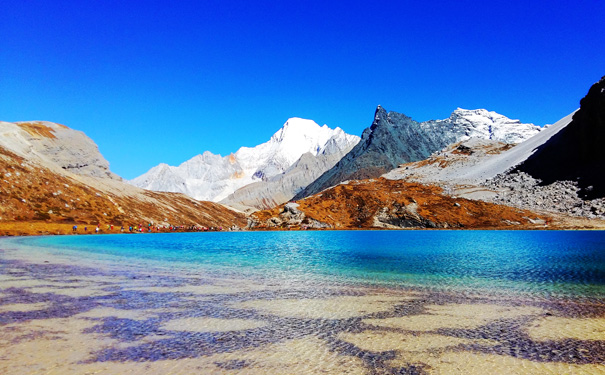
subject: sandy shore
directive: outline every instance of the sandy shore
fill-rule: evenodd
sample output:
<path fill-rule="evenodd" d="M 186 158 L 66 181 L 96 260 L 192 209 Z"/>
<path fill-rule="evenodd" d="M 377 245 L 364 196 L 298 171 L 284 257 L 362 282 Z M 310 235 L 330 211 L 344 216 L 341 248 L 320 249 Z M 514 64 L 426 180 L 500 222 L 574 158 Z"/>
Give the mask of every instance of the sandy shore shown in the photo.
<path fill-rule="evenodd" d="M 276 279 L 245 279 L 221 277 L 185 269 L 151 268 L 143 264 L 81 261 L 51 254 L 1 250 L 0 260 L 0 374 L 194 374 L 545 374 L 605 374 L 605 301 L 595 298 L 556 299 L 501 294 L 497 295 L 450 293 L 418 290 L 369 288 L 336 284 L 290 283 Z"/>

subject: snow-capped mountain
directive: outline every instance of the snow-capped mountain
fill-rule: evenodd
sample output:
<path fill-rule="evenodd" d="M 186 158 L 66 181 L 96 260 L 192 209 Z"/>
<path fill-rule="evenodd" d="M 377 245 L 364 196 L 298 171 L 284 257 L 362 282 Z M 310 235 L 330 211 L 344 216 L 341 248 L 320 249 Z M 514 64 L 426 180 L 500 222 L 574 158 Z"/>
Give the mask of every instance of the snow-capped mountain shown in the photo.
<path fill-rule="evenodd" d="M 331 168 L 357 144 L 352 143 L 346 148 L 333 137 L 326 144 L 321 152 L 315 156 L 310 153 L 305 153 L 284 172 L 272 177 L 265 181 L 256 182 L 245 186 L 237 190 L 219 203 L 242 210 L 257 209 L 268 209 L 287 202 L 318 177 Z"/>
<path fill-rule="evenodd" d="M 377 177 L 395 168 L 401 164 L 425 159 L 434 152 L 456 142 L 467 140 L 473 137 L 509 143 L 518 143 L 540 132 L 541 128 L 532 124 L 524 124 L 517 120 L 512 120 L 499 114 L 482 109 L 472 110 L 456 109 L 447 119 L 418 122 L 403 114 L 395 112 L 388 112 L 378 105 L 371 127 L 364 130 L 361 141 L 338 163 L 293 198 L 300 199 L 347 180 L 372 178 Z"/>
<path fill-rule="evenodd" d="M 255 147 L 242 147 L 237 152 L 224 157 L 207 151 L 177 166 L 162 164 L 152 168 L 146 173 L 130 181 L 131 184 L 150 190 L 174 192 L 181 192 L 200 200 L 220 201 L 238 189 L 254 182 L 267 180 L 284 172 L 306 153 L 316 156 L 321 154 L 328 149 L 346 149 L 359 142 L 359 137 L 347 134 L 340 128 L 331 129 L 326 125 L 320 126 L 313 121 L 299 118 L 291 118 L 266 142 Z"/>

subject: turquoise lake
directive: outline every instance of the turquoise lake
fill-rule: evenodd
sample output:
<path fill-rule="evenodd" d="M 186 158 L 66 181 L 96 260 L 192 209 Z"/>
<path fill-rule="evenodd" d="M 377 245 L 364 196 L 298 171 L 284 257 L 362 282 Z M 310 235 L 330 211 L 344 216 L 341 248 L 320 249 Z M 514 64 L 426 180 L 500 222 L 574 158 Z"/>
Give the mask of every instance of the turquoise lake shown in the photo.
<path fill-rule="evenodd" d="M 28 237 L 3 240 L 15 245 L 51 248 L 58 253 L 76 255 L 83 258 L 117 260 L 125 262 L 144 262 L 169 267 L 200 268 L 208 272 L 249 277 L 273 277 L 297 280 L 301 282 L 327 280 L 333 282 L 402 287 L 416 287 L 434 289 L 474 289 L 554 295 L 581 295 L 600 297 L 605 295 L 605 232 L 593 231 L 315 231 L 303 232 L 232 232 L 66 236 Z"/>

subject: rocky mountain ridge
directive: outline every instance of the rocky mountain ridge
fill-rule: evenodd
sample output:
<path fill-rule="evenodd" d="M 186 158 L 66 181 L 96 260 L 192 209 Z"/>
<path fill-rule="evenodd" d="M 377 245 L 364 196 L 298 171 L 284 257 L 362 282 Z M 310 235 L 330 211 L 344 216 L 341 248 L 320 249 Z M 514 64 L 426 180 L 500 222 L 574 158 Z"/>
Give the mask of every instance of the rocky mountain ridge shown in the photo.
<path fill-rule="evenodd" d="M 425 159 L 435 152 L 453 143 L 473 138 L 488 139 L 510 143 L 520 142 L 540 132 L 541 128 L 532 124 L 526 124 L 486 110 L 465 110 L 457 108 L 448 119 L 418 122 L 403 114 L 395 112 L 388 112 L 379 105 L 376 110 L 372 125 L 363 132 L 361 140 L 352 150 L 331 169 L 326 172 L 302 191 L 296 195 L 294 199 L 300 199 L 319 192 L 324 189 L 350 179 L 364 179 L 377 177 L 395 168 L 401 164 Z"/>
<path fill-rule="evenodd" d="M 420 161 L 403 164 L 396 168 L 383 175 L 389 179 L 408 179 L 425 183 L 434 183 L 456 185 L 478 185 L 499 175 L 510 171 L 527 159 L 540 147 L 546 143 L 555 135 L 570 124 L 573 113 L 544 129 L 536 135 L 517 145 L 504 143 L 499 141 L 477 138 L 472 138 L 449 145 L 442 149 L 433 153 L 427 158 Z"/>
<path fill-rule="evenodd" d="M 528 209 L 553 212 L 592 219 L 605 219 L 605 152 L 601 146 L 605 139 L 605 76 L 592 86 L 585 97 L 580 102 L 580 108 L 526 141 L 511 148 L 493 148 L 493 144 L 471 140 L 455 144 L 431 155 L 428 159 L 418 162 L 404 164 L 383 176 L 389 179 L 412 181 L 440 185 L 452 195 L 476 199 Z"/>

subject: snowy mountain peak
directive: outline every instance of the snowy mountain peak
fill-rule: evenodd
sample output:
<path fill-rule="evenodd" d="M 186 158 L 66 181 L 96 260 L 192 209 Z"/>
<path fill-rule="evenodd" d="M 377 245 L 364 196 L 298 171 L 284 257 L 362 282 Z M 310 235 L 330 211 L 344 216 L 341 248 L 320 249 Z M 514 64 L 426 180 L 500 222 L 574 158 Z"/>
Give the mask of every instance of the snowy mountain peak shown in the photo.
<path fill-rule="evenodd" d="M 268 141 L 255 147 L 242 147 L 236 152 L 224 157 L 213 154 L 208 151 L 196 156 L 177 167 L 169 167 L 170 173 L 165 169 L 159 170 L 155 167 L 145 174 L 130 181 L 133 185 L 153 190 L 182 192 L 197 199 L 219 201 L 236 190 L 255 181 L 266 180 L 284 172 L 305 153 L 310 153 L 315 157 L 321 153 L 332 154 L 350 148 L 359 142 L 359 137 L 347 134 L 341 128 L 331 129 L 326 125 L 320 126 L 312 120 L 293 117 L 289 119 Z"/>
<path fill-rule="evenodd" d="M 279 142 L 283 142 L 289 139 L 298 139 L 302 138 L 309 139 L 315 139 L 323 134 L 335 132 L 326 125 L 320 126 L 315 121 L 295 117 L 287 120 L 280 130 L 279 130 L 271 137 L 271 141 Z"/>
<path fill-rule="evenodd" d="M 489 111 L 485 109 L 480 109 L 470 110 L 458 108 L 451 114 L 450 119 L 454 121 L 464 119 L 470 122 L 481 122 L 490 121 L 493 123 L 521 124 L 520 120 L 514 120 L 493 111 Z"/>
<path fill-rule="evenodd" d="M 359 141 L 358 137 L 348 135 L 340 130 L 331 129 L 327 125 L 319 126 L 315 121 L 298 118 L 291 118 L 272 136 L 269 141 L 253 148 L 242 148 L 236 153 L 236 157 L 240 162 L 244 169 L 256 168 L 252 175 L 256 179 L 265 180 L 286 170 L 304 154 L 308 152 L 315 156 L 319 154 L 331 138 L 336 136 L 341 147 L 347 147 L 351 144 Z"/>
<path fill-rule="evenodd" d="M 457 131 L 462 131 L 464 135 L 460 140 L 464 140 L 475 137 L 486 139 L 490 139 L 514 144 L 519 143 L 529 138 L 542 130 L 540 127 L 530 123 L 521 123 L 521 120 L 511 119 L 498 113 L 484 109 L 466 110 L 468 109 L 457 108 L 448 119 L 437 121 Z"/>

